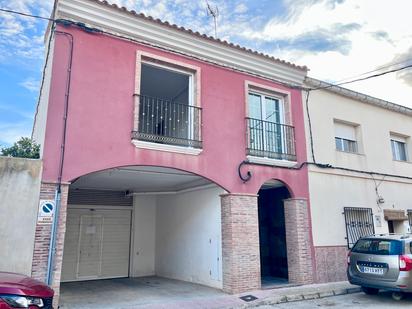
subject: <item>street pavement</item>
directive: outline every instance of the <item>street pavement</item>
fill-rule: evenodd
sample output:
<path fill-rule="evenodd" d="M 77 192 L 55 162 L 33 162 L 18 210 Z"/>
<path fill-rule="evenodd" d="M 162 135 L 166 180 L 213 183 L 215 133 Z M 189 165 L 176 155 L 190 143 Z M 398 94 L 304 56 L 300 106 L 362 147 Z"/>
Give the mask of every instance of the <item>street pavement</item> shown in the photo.
<path fill-rule="evenodd" d="M 304 308 L 349 308 L 353 309 L 378 308 L 412 308 L 412 295 L 407 295 L 403 300 L 397 301 L 393 300 L 390 293 L 382 292 L 377 295 L 367 295 L 363 293 L 358 293 L 335 296 L 311 300 L 298 301 L 271 305 L 262 305 L 255 308 L 266 309 L 273 308 L 278 309 L 291 308 L 295 309 Z"/>

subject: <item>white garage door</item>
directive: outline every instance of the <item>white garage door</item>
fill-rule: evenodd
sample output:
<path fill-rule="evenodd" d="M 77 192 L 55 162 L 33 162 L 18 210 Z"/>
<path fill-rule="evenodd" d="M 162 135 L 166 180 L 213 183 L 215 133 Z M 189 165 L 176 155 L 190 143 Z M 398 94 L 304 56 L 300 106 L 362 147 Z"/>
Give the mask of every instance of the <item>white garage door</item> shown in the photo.
<path fill-rule="evenodd" d="M 120 209 L 101 209 L 97 208 L 73 209 L 69 206 L 67 218 L 62 271 L 62 281 L 74 281 L 100 279 L 123 277 L 128 277 L 129 271 L 130 241 L 131 210 Z"/>

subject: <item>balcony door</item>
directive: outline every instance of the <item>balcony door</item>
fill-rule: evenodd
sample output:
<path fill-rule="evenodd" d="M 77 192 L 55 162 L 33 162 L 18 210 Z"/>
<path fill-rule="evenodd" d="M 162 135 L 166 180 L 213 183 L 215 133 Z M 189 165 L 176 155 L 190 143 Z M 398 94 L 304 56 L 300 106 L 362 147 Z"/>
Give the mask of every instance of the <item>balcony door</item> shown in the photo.
<path fill-rule="evenodd" d="M 193 141 L 195 138 L 195 125 L 200 121 L 199 108 L 194 105 L 194 89 L 193 82 L 194 76 L 192 73 L 183 71 L 179 69 L 153 63 L 142 63 L 141 72 L 141 80 L 139 106 L 139 129 L 140 139 L 152 142 L 186 146 L 193 146 Z"/>
<path fill-rule="evenodd" d="M 253 92 L 249 92 L 248 97 L 248 102 L 250 134 L 250 140 L 251 148 L 264 152 L 279 153 L 284 153 L 286 146 L 283 138 L 284 132 L 284 111 L 283 100 L 278 98 Z"/>

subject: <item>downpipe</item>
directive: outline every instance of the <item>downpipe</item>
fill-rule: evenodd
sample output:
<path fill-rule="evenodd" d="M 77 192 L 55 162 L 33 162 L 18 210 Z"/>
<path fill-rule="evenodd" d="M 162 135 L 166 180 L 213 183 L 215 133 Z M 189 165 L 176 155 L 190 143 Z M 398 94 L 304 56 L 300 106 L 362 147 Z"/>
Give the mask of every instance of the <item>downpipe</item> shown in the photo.
<path fill-rule="evenodd" d="M 71 79 L 72 62 L 73 58 L 74 40 L 72 34 L 65 32 L 56 30 L 55 33 L 57 35 L 62 35 L 67 38 L 70 46 L 67 73 L 65 96 L 64 108 L 63 115 L 63 126 L 59 169 L 57 188 L 55 194 L 55 207 L 50 238 L 50 243 L 48 255 L 47 274 L 46 279 L 49 286 L 53 283 L 53 271 L 56 252 L 56 241 L 58 226 L 59 217 L 61 202 L 61 189 L 63 170 L 65 153 L 67 124 Z"/>
<path fill-rule="evenodd" d="M 51 232 L 51 242 L 49 248 L 48 256 L 47 275 L 47 285 L 51 286 L 51 285 L 53 281 L 53 269 L 54 259 L 56 252 L 56 238 L 58 222 L 60 206 L 61 202 L 61 190 L 60 185 L 59 187 L 55 192 L 55 206 Z"/>

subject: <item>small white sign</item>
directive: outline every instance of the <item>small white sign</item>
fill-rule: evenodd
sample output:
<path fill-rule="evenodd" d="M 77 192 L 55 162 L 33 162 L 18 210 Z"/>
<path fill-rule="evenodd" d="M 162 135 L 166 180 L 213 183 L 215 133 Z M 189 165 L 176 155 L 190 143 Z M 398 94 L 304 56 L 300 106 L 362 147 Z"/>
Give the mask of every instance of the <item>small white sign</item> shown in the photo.
<path fill-rule="evenodd" d="M 52 200 L 40 200 L 39 206 L 38 217 L 38 222 L 41 223 L 52 223 L 52 221 L 55 209 L 55 202 Z"/>
<path fill-rule="evenodd" d="M 382 224 L 381 217 L 378 213 L 376 216 L 375 214 L 375 223 L 376 227 L 382 227 Z"/>

